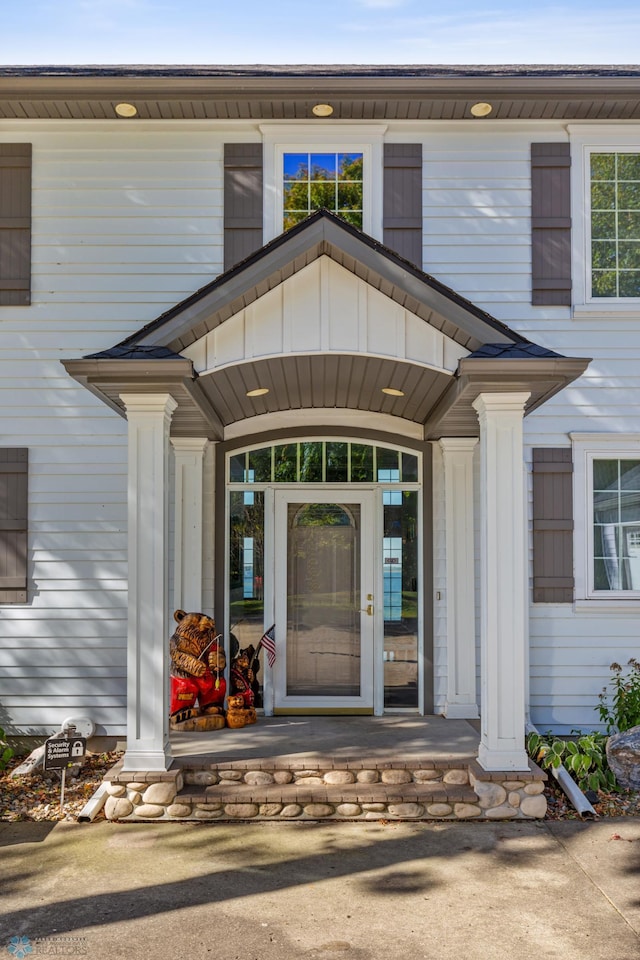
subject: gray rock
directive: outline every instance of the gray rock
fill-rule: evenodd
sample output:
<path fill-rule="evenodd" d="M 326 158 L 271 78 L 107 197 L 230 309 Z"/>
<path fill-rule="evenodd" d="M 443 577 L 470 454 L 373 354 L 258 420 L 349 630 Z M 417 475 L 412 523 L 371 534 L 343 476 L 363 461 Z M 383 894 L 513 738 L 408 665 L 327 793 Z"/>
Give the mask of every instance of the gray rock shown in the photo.
<path fill-rule="evenodd" d="M 391 785 L 397 785 L 412 782 L 412 775 L 408 770 L 402 769 L 391 769 L 387 770 L 382 770 L 381 777 L 383 783 Z"/>
<path fill-rule="evenodd" d="M 334 811 L 334 807 L 332 805 L 323 803 L 313 803 L 305 806 L 304 811 L 305 815 L 314 819 L 321 818 L 325 818 L 333 815 Z"/>
<path fill-rule="evenodd" d="M 606 751 L 609 765 L 614 774 L 619 785 L 627 789 L 640 790 L 640 724 L 624 732 L 612 735 L 607 742 Z"/>
<path fill-rule="evenodd" d="M 360 783 L 374 783 L 379 781 L 379 775 L 378 771 L 374 770 L 364 769 L 357 772 L 357 781 Z"/>
<path fill-rule="evenodd" d="M 174 801 L 177 791 L 175 782 L 157 782 L 149 785 L 142 796 L 143 803 L 153 805 L 169 805 Z"/>
<path fill-rule="evenodd" d="M 127 799 L 123 797 L 116 797 L 110 796 L 105 803 L 105 815 L 108 820 L 122 819 L 130 815 L 133 811 L 133 804 Z"/>
<path fill-rule="evenodd" d="M 259 805 L 254 803 L 235 803 L 233 804 L 227 804 L 224 809 L 225 814 L 231 818 L 240 819 L 249 819 L 257 816 L 259 812 Z M 213 813 L 214 811 L 209 811 Z"/>
<path fill-rule="evenodd" d="M 115 797 L 121 797 L 126 795 L 127 789 L 124 784 L 114 783 L 108 783 L 106 788 L 109 795 Z"/>
<path fill-rule="evenodd" d="M 354 774 L 348 770 L 332 770 L 326 772 L 324 775 L 324 781 L 328 784 L 340 784 L 353 783 L 355 779 Z"/>
<path fill-rule="evenodd" d="M 273 778 L 275 783 L 280 784 L 287 784 L 292 782 L 294 778 L 293 773 L 288 770 L 276 770 L 273 774 Z"/>
<path fill-rule="evenodd" d="M 144 803 L 135 808 L 135 812 L 137 816 L 151 819 L 161 817 L 165 814 L 165 807 L 158 804 Z M 124 801 L 120 800 L 121 804 Z"/>
<path fill-rule="evenodd" d="M 507 792 L 500 784 L 492 782 L 487 782 L 476 780 L 473 786 L 475 792 L 479 798 L 479 806 L 483 809 L 487 809 L 498 806 L 504 803 L 507 797 Z"/>
<path fill-rule="evenodd" d="M 547 810 L 547 804 L 546 797 L 542 794 L 531 796 L 525 796 L 522 800 L 520 806 L 520 810 L 523 815 L 527 817 L 536 818 L 540 819 L 544 818 Z"/>
<path fill-rule="evenodd" d="M 390 803 L 388 807 L 389 816 L 399 818 L 414 818 L 421 817 L 425 811 L 421 804 L 410 802 L 402 802 L 400 803 Z"/>
<path fill-rule="evenodd" d="M 257 786 L 271 784 L 275 781 L 273 777 L 269 772 L 258 770 L 248 771 L 244 776 L 244 780 L 247 784 Z"/>

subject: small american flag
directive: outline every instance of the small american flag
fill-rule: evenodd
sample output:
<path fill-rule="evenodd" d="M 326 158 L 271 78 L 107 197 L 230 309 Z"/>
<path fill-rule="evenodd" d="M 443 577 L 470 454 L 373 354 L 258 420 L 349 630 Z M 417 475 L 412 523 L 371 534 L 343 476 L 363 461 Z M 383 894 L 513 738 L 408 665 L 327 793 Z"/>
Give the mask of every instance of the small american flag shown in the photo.
<path fill-rule="evenodd" d="M 261 639 L 262 646 L 263 646 L 267 653 L 268 664 L 272 668 L 276 660 L 275 629 L 275 622 L 264 634 Z"/>

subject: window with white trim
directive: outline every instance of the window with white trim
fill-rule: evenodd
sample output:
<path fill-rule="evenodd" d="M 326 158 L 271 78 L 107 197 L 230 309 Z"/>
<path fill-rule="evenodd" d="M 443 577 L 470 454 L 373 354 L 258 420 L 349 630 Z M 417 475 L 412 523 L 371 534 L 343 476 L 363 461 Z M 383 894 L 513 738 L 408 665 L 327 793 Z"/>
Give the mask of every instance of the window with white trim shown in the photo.
<path fill-rule="evenodd" d="M 640 300 L 640 131 L 636 125 L 575 123 L 568 125 L 572 152 L 571 184 L 572 271 L 574 315 L 612 314 L 636 318 Z"/>
<path fill-rule="evenodd" d="M 283 157 L 283 230 L 289 229 L 317 210 L 326 209 L 335 213 L 343 219 L 361 229 L 363 222 L 363 154 L 359 152 L 284 152 Z"/>
<path fill-rule="evenodd" d="M 590 152 L 590 174 L 591 294 L 592 298 L 625 299 L 640 297 L 640 152 L 594 152 Z"/>
<path fill-rule="evenodd" d="M 576 525 L 576 597 L 584 599 L 640 599 L 640 437 L 605 435 L 574 435 Z"/>
<path fill-rule="evenodd" d="M 382 184 L 384 124 L 351 125 L 334 122 L 330 124 L 298 124 L 294 126 L 278 123 L 264 123 L 260 127 L 264 142 L 264 236 L 267 241 L 282 233 L 319 208 L 329 209 L 377 239 L 382 239 Z"/>

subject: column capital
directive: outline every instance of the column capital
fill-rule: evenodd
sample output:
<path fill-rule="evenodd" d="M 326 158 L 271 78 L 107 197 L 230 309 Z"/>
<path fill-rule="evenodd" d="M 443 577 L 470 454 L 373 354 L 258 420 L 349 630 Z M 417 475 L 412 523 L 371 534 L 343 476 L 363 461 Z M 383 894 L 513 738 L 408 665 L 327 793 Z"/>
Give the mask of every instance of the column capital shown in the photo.
<path fill-rule="evenodd" d="M 171 394 L 166 393 L 152 394 L 132 394 L 124 393 L 119 396 L 125 406 L 127 414 L 132 413 L 163 413 L 170 417 L 176 409 L 178 404 Z"/>
<path fill-rule="evenodd" d="M 464 453 L 473 452 L 479 441 L 477 437 L 442 437 L 438 441 L 443 453 L 455 452 Z"/>
<path fill-rule="evenodd" d="M 478 414 L 479 418 L 491 413 L 518 413 L 523 414 L 525 405 L 531 394 L 530 392 L 496 393 L 480 393 L 476 399 L 471 403 Z"/>
<path fill-rule="evenodd" d="M 171 437 L 170 440 L 176 454 L 183 453 L 187 454 L 196 453 L 201 453 L 205 451 L 210 441 L 205 437 Z"/>

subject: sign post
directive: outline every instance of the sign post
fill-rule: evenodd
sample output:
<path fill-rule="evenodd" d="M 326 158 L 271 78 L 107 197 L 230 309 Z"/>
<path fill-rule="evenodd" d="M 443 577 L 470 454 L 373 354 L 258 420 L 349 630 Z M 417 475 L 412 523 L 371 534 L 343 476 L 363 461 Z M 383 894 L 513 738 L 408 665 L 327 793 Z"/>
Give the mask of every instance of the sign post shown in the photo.
<path fill-rule="evenodd" d="M 61 779 L 61 792 L 60 807 L 61 813 L 64 805 L 64 796 L 66 772 L 67 766 L 75 761 L 82 759 L 86 753 L 86 739 L 81 737 L 73 736 L 73 730 L 69 729 L 70 736 L 60 735 L 53 736 L 45 741 L 44 770 L 57 769 L 62 770 Z"/>

